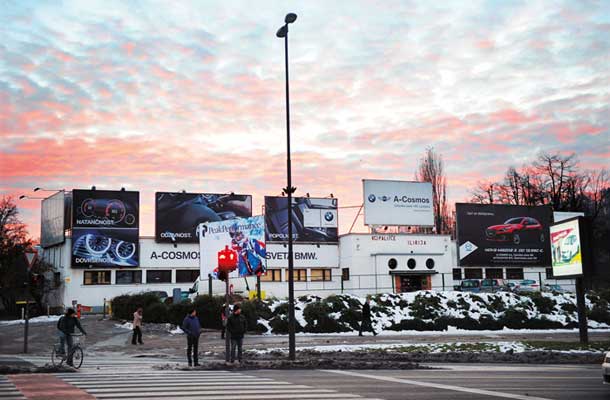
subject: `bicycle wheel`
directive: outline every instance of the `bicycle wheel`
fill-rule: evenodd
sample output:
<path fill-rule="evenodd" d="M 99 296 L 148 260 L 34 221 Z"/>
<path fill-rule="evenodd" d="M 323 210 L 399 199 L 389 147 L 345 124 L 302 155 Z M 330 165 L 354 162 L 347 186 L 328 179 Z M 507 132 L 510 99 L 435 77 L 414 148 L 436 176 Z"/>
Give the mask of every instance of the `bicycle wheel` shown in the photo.
<path fill-rule="evenodd" d="M 65 359 L 63 355 L 64 354 L 57 353 L 57 350 L 55 346 L 54 345 L 51 356 L 52 365 L 55 366 L 61 366 L 63 362 Z"/>
<path fill-rule="evenodd" d="M 72 359 L 74 368 L 78 369 L 79 368 L 80 368 L 83 362 L 84 356 L 83 350 L 79 347 L 75 347 L 73 351 Z"/>

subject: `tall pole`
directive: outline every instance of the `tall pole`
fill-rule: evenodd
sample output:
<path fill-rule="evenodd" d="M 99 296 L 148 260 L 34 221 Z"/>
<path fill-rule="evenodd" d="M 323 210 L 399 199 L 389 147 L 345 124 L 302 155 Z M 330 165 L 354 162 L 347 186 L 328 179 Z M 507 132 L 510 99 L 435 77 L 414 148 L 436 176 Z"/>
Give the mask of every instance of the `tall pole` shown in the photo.
<path fill-rule="evenodd" d="M 284 39 L 285 49 L 286 99 L 287 142 L 287 197 L 288 205 L 287 209 L 288 215 L 288 271 L 289 277 L 288 282 L 289 304 L 289 313 L 288 317 L 289 327 L 289 360 L 295 360 L 296 354 L 295 322 L 294 285 L 294 277 L 293 273 L 294 269 L 293 254 L 293 241 L 292 204 L 292 189 L 291 166 L 290 131 L 290 117 L 289 94 L 289 76 L 288 53 L 288 29 L 286 29 L 286 34 Z"/>

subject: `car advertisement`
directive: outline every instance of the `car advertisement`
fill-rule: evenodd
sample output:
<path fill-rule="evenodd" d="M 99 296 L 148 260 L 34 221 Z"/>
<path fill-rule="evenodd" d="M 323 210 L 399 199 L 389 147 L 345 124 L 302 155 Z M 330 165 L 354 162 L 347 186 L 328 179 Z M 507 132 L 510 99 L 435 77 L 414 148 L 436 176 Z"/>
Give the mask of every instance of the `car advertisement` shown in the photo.
<path fill-rule="evenodd" d="M 139 266 L 138 238 L 138 229 L 91 228 L 82 228 L 73 230 L 72 243 L 72 267 L 135 267 Z"/>
<path fill-rule="evenodd" d="M 65 201 L 66 197 L 63 190 L 42 200 L 41 205 L 41 247 L 46 248 L 65 242 Z"/>
<path fill-rule="evenodd" d="M 432 188 L 432 184 L 428 182 L 418 182 L 383 180 L 372 180 L 364 179 L 363 184 L 363 193 L 364 215 L 365 225 L 387 225 L 434 226 L 434 218 Z"/>
<path fill-rule="evenodd" d="M 181 193 L 155 192 L 156 220 L 156 228 L 155 241 L 161 243 L 198 243 L 196 231 L 200 223 L 221 221 L 239 218 L 252 217 L 252 196 L 236 194 L 192 193 Z"/>
<path fill-rule="evenodd" d="M 571 277 L 583 275 L 583 268 L 579 219 L 572 219 L 567 221 L 556 224 L 550 227 L 550 248 L 552 261 L 553 277 Z"/>
<path fill-rule="evenodd" d="M 550 206 L 524 206 L 485 204 L 476 204 L 456 203 L 457 236 L 460 266 L 488 266 L 492 265 L 511 266 L 549 266 L 551 262 L 550 252 L 548 248 L 549 238 L 549 227 L 552 222 L 552 210 Z"/>
<path fill-rule="evenodd" d="M 219 268 L 219 260 L 227 255 L 236 259 L 236 271 L 241 277 L 263 274 L 266 270 L 265 224 L 263 215 L 248 218 L 236 219 L 228 221 L 210 222 L 202 224 L 198 228 L 200 232 L 200 276 L 207 276 L 211 274 L 214 278 L 218 278 Z"/>
<path fill-rule="evenodd" d="M 292 227 L 293 241 L 298 242 L 323 243 L 338 243 L 338 200 L 334 198 L 293 197 L 292 202 Z M 281 197 L 265 196 L 265 210 L 266 242 L 286 242 L 288 238 L 288 197 Z"/>
<path fill-rule="evenodd" d="M 71 260 L 72 267 L 139 267 L 139 192 L 133 191 L 83 190 L 75 189 L 72 193 L 72 249 Z"/>

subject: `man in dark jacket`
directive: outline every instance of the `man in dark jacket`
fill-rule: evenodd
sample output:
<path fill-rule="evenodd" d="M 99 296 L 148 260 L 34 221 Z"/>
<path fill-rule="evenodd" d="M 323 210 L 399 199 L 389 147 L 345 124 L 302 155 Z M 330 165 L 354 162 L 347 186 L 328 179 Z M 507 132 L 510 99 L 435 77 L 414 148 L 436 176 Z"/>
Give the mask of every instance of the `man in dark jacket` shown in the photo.
<path fill-rule="evenodd" d="M 61 352 L 64 353 L 65 351 L 65 345 L 67 342 L 69 357 L 67 361 L 67 365 L 73 365 L 73 361 L 70 354 L 73 346 L 73 336 L 75 332 L 75 328 L 78 328 L 82 333 L 86 335 L 86 333 L 82 327 L 79 320 L 75 315 L 75 310 L 71 308 L 68 308 L 64 316 L 63 316 L 58 320 L 57 327 L 60 340 L 60 344 Z"/>
<path fill-rule="evenodd" d="M 359 336 L 363 336 L 363 329 L 370 331 L 376 336 L 378 334 L 374 330 L 372 326 L 371 315 L 370 303 L 370 299 L 368 296 L 362 308 L 362 320 L 360 326 Z"/>
<path fill-rule="evenodd" d="M 247 322 L 245 317 L 241 313 L 241 309 L 238 303 L 233 308 L 233 313 L 228 319 L 226 329 L 230 336 L 231 344 L 231 353 L 230 362 L 234 364 L 235 358 L 235 351 L 237 347 L 237 354 L 238 362 L 242 363 L 242 353 L 243 337 L 247 330 Z"/>
<path fill-rule="evenodd" d="M 193 366 L 193 360 L 194 362 L 194 366 L 199 366 L 198 359 L 198 345 L 201 329 L 200 321 L 197 316 L 196 310 L 193 308 L 185 318 L 182 324 L 182 330 L 186 333 L 187 337 L 187 358 L 189 366 Z"/>

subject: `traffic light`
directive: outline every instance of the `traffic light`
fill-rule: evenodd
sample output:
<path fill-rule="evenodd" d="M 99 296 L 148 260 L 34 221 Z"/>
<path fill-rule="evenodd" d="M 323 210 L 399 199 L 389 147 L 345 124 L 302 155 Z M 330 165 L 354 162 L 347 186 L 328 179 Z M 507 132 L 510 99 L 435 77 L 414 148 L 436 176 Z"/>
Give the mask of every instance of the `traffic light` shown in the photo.
<path fill-rule="evenodd" d="M 227 246 L 224 247 L 226 248 L 218 252 L 217 256 L 218 266 L 218 270 L 217 275 L 219 279 L 225 281 L 228 279 L 229 273 L 237 268 L 238 260 L 236 251 L 231 249 Z"/>

